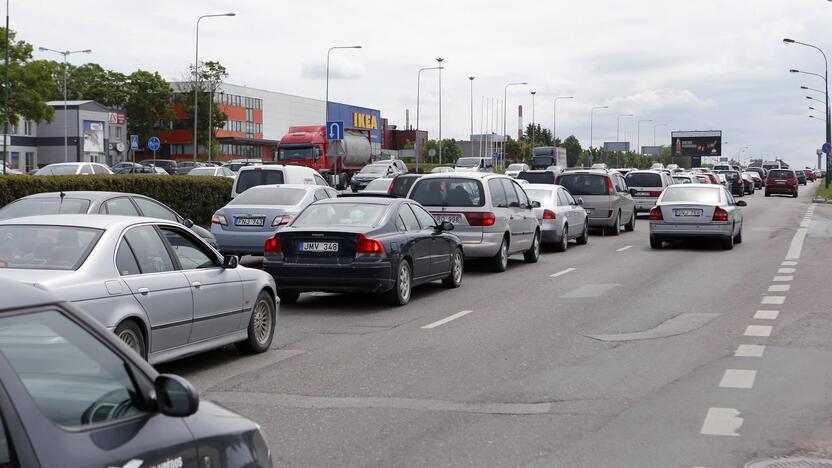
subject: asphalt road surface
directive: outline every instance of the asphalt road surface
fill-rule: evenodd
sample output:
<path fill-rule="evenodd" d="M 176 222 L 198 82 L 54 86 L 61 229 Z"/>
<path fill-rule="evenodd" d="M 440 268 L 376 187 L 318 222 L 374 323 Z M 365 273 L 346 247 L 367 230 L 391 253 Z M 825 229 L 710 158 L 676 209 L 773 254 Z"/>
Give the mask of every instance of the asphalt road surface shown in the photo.
<path fill-rule="evenodd" d="M 305 295 L 297 305 L 281 307 L 277 338 L 270 353 L 243 358 L 231 347 L 161 366 L 160 371 L 180 373 L 190 379 L 206 398 L 220 402 L 262 424 L 277 466 L 318 467 L 343 466 L 380 467 L 407 466 L 693 467 L 740 467 L 753 460 L 796 454 L 822 456 L 832 454 L 832 328 L 827 284 L 832 257 L 832 205 L 811 204 L 812 184 L 797 198 L 746 196 L 744 242 L 729 252 L 705 245 L 675 244 L 658 251 L 649 249 L 647 220 L 640 218 L 635 231 L 615 237 L 593 234 L 587 247 L 572 244 L 566 253 L 545 252 L 537 265 L 514 260 L 505 274 L 493 274 L 480 265 L 467 263 L 463 288 L 445 291 L 438 283 L 414 290 L 412 302 L 404 308 L 389 308 L 371 295 Z"/>

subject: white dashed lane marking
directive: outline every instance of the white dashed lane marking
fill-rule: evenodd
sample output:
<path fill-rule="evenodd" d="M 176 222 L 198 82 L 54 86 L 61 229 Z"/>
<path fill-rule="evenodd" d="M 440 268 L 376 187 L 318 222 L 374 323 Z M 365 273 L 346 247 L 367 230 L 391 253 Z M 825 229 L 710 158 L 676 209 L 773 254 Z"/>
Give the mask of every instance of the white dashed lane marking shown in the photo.
<path fill-rule="evenodd" d="M 454 320 L 455 320 L 473 312 L 472 310 L 465 310 L 445 318 L 421 327 L 423 329 L 432 329 Z"/>
<path fill-rule="evenodd" d="M 764 296 L 762 299 L 761 303 L 765 305 L 780 305 L 784 304 L 786 297 L 784 296 Z"/>
<path fill-rule="evenodd" d="M 719 386 L 723 388 L 752 389 L 753 387 L 756 375 L 756 370 L 732 369 L 726 369 Z"/>
<path fill-rule="evenodd" d="M 770 337 L 772 330 L 772 326 L 764 325 L 749 325 L 746 329 L 744 334 L 745 336 L 764 337 Z"/>
<path fill-rule="evenodd" d="M 632 245 L 630 245 L 617 249 L 617 252 L 622 252 L 627 250 L 633 247 Z"/>
<path fill-rule="evenodd" d="M 708 409 L 703 425 L 701 429 L 700 433 L 706 435 L 729 436 L 739 436 L 737 430 L 743 425 L 743 418 L 739 418 L 740 412 L 733 408 L 715 408 L 713 407 Z"/>
<path fill-rule="evenodd" d="M 796 269 L 794 268 L 779 268 L 778 270 L 778 274 L 791 274 L 795 273 Z"/>
<path fill-rule="evenodd" d="M 566 269 L 561 271 L 551 275 L 549 276 L 553 278 L 558 277 L 564 275 L 576 270 L 575 268 L 568 268 Z"/>
<path fill-rule="evenodd" d="M 763 320 L 776 320 L 779 315 L 779 311 L 773 310 L 758 310 L 753 317 L 754 319 Z"/>
<path fill-rule="evenodd" d="M 795 276 L 791 275 L 784 275 L 780 276 L 775 276 L 773 279 L 774 282 L 788 282 L 793 280 Z"/>
<path fill-rule="evenodd" d="M 784 261 L 780 264 L 783 266 L 795 266 L 799 263 L 795 261 Z"/>
<path fill-rule="evenodd" d="M 756 345 L 740 344 L 737 349 L 734 356 L 739 357 L 762 357 L 765 349 L 765 345 Z"/>
<path fill-rule="evenodd" d="M 801 254 L 803 245 L 807 232 L 807 228 L 799 228 L 795 234 L 792 240 L 788 251 L 786 255 L 785 260 L 795 260 L 799 259 Z"/>
<path fill-rule="evenodd" d="M 768 289 L 769 292 L 786 292 L 790 290 L 790 285 L 784 284 L 782 285 L 771 285 Z"/>

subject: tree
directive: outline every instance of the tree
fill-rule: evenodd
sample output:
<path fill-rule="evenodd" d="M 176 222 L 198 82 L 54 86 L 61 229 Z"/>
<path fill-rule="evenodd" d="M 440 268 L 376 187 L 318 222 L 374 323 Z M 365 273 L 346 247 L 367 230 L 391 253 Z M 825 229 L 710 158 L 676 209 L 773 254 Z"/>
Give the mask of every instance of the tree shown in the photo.
<path fill-rule="evenodd" d="M 456 160 L 463 156 L 462 151 L 455 139 L 442 139 L 442 164 L 454 164 Z M 430 139 L 426 142 L 423 149 L 422 160 L 428 163 L 439 163 L 439 145 L 437 140 Z M 434 157 L 429 156 L 429 152 L 432 148 L 436 153 Z"/>
<path fill-rule="evenodd" d="M 51 122 L 54 116 L 54 110 L 45 103 L 49 98 L 52 85 L 49 66 L 43 61 L 31 61 L 33 47 L 24 41 L 15 41 L 16 32 L 0 28 L 0 38 L 5 41 L 7 32 L 9 37 L 9 62 L 8 66 L 9 82 L 9 116 L 4 116 L 2 107 L 0 107 L 0 114 L 3 122 L 7 119 L 14 126 L 18 125 L 20 116 L 24 119 L 39 122 L 47 121 Z"/>
<path fill-rule="evenodd" d="M 539 123 L 534 125 L 530 123 L 526 129 L 526 141 L 531 142 L 533 137 L 535 147 L 544 146 L 553 146 L 552 132 L 547 128 L 543 128 Z"/>
<path fill-rule="evenodd" d="M 128 116 L 127 124 L 129 133 L 139 135 L 140 141 L 146 141 L 152 136 L 158 123 L 170 119 L 173 115 L 170 105 L 172 90 L 168 83 L 156 72 L 150 72 L 138 69 L 126 78 L 130 81 L 126 86 L 129 96 L 123 108 Z"/>
<path fill-rule="evenodd" d="M 575 166 L 577 164 L 579 156 L 580 156 L 583 150 L 579 141 L 574 135 L 570 135 L 570 136 L 566 138 L 561 146 L 566 147 L 567 155 L 567 163 L 569 167 Z"/>
<path fill-rule="evenodd" d="M 194 95 L 197 94 L 198 106 L 198 139 L 207 143 L 209 130 L 212 136 L 212 147 L 215 140 L 216 130 L 224 127 L 228 117 L 211 99 L 218 89 L 228 74 L 226 68 L 215 60 L 201 63 L 198 83 L 194 81 L 194 66 L 190 65 L 187 71 L 183 74 L 181 94 L 176 97 L 186 114 L 194 115 Z M 211 129 L 208 128 L 209 116 L 209 108 L 211 113 Z M 213 147 L 210 152 L 215 153 Z"/>

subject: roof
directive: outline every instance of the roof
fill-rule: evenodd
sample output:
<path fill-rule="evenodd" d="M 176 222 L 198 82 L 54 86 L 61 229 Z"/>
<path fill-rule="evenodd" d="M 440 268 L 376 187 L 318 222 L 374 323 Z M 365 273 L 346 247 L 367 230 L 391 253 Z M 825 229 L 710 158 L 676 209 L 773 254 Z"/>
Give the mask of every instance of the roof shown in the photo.
<path fill-rule="evenodd" d="M 308 191 L 324 188 L 324 187 L 320 185 L 304 184 L 270 184 L 266 185 L 260 185 L 252 187 L 245 191 L 255 190 L 259 190 L 280 189 L 284 188 L 297 189 Z"/>
<path fill-rule="evenodd" d="M 8 311 L 31 307 L 39 305 L 60 303 L 64 301 L 45 291 L 35 287 L 6 279 L 0 277 L 0 289 L 11 294 L 4 294 L 4 298 L 0 305 L 0 311 Z"/>
<path fill-rule="evenodd" d="M 444 172 L 440 173 L 428 173 L 421 176 L 426 179 L 441 178 L 461 178 L 478 179 L 482 179 L 489 176 L 503 176 L 499 174 L 487 172 Z M 502 177 L 508 177 L 507 175 Z"/>
<path fill-rule="evenodd" d="M 541 190 L 554 191 L 561 187 L 560 185 L 550 184 L 526 184 L 522 187 L 527 190 L 531 189 L 532 190 Z"/>
<path fill-rule="evenodd" d="M 67 106 L 77 106 L 85 104 L 95 102 L 92 100 L 70 100 L 65 102 Z M 46 102 L 47 105 L 52 106 L 57 106 L 59 107 L 64 105 L 63 99 L 58 101 L 50 101 Z"/>
<path fill-rule="evenodd" d="M 361 203 L 383 205 L 391 205 L 400 202 L 406 201 L 406 199 L 399 198 L 392 196 L 388 197 L 368 196 L 363 196 L 359 195 L 349 195 L 344 197 L 324 199 L 317 202 L 315 204 L 328 203 L 343 203 L 352 204 Z"/>
<path fill-rule="evenodd" d="M 15 218 L 4 220 L 0 224 L 5 225 L 47 225 L 77 227 L 83 227 L 97 229 L 107 229 L 120 226 L 126 227 L 135 224 L 147 223 L 150 220 L 164 222 L 170 224 L 176 224 L 169 221 L 145 217 L 137 217 L 113 215 L 107 215 L 93 214 L 80 216 L 76 214 L 58 214 L 56 215 L 44 215 Z"/>
<path fill-rule="evenodd" d="M 96 191 L 64 191 L 65 199 L 102 199 L 120 196 L 137 196 L 137 194 L 116 192 Z M 28 199 L 35 198 L 46 198 L 59 197 L 61 192 L 45 192 L 43 193 L 33 194 L 22 198 Z"/>

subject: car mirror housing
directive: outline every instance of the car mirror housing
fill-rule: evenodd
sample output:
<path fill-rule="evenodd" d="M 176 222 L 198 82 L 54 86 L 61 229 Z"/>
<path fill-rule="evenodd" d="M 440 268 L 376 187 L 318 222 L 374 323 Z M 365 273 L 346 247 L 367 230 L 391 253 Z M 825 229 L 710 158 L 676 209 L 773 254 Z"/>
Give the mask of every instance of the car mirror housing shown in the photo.
<path fill-rule="evenodd" d="M 182 223 L 184 226 L 188 228 L 192 228 L 194 225 L 193 221 L 189 219 L 184 219 Z"/>
<path fill-rule="evenodd" d="M 239 259 L 237 256 L 233 255 L 225 255 L 223 258 L 223 268 L 228 269 L 235 269 L 239 264 Z"/>
<path fill-rule="evenodd" d="M 185 379 L 179 376 L 168 374 L 161 374 L 155 379 L 154 384 L 157 407 L 159 412 L 167 416 L 176 417 L 186 417 L 195 414 L 199 407 L 199 395 L 196 389 Z"/>
<path fill-rule="evenodd" d="M 442 231 L 453 231 L 454 229 L 454 224 L 448 221 L 444 221 L 440 223 L 439 228 Z"/>
<path fill-rule="evenodd" d="M 576 199 L 576 201 L 577 205 L 582 206 L 584 205 L 584 200 L 580 197 Z M 632 188 L 631 190 L 633 190 Z"/>
<path fill-rule="evenodd" d="M 540 208 L 541 206 L 540 202 L 538 201 L 532 201 L 532 207 L 535 208 Z"/>
<path fill-rule="evenodd" d="M 744 201 L 744 200 L 740 200 L 736 202 L 736 206 L 743 207 L 747 206 L 747 202 Z"/>
<path fill-rule="evenodd" d="M 630 188 L 629 191 L 630 195 L 634 196 L 636 194 L 637 190 L 633 188 Z"/>

